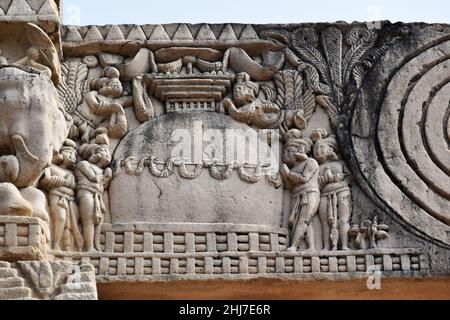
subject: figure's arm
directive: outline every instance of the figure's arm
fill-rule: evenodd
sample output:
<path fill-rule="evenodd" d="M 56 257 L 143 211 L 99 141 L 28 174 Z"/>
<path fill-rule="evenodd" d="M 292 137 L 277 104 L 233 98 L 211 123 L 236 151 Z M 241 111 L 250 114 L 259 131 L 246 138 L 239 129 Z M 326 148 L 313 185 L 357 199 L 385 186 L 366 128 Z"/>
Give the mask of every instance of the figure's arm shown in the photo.
<path fill-rule="evenodd" d="M 14 65 L 27 66 L 29 64 L 29 60 L 27 56 L 24 56 L 26 57 L 22 58 L 19 60 L 13 63 Z"/>
<path fill-rule="evenodd" d="M 252 110 L 252 108 L 248 108 L 244 111 L 240 110 L 239 109 L 246 107 L 240 107 L 238 110 L 231 99 L 227 98 L 225 98 L 223 102 L 223 106 L 224 108 L 228 113 L 231 117 L 233 119 L 239 122 L 243 122 L 246 123 L 250 125 L 252 122 L 254 114 L 254 106 Z"/>
<path fill-rule="evenodd" d="M 284 181 L 288 183 L 288 185 L 297 185 L 306 183 L 307 181 L 306 177 L 302 173 L 296 172 L 292 172 L 288 167 L 286 164 L 283 164 L 281 172 L 281 175 L 284 180 Z"/>
<path fill-rule="evenodd" d="M 322 189 L 326 186 L 328 182 L 327 183 L 327 179 L 322 175 L 319 175 L 318 180 L 319 184 L 319 188 Z"/>
<path fill-rule="evenodd" d="M 131 96 L 121 96 L 123 97 L 117 98 L 114 101 L 118 104 L 124 107 L 124 108 L 128 107 L 133 106 L 133 97 Z"/>
<path fill-rule="evenodd" d="M 76 183 L 73 175 L 69 175 L 65 180 L 64 186 L 71 189 L 75 189 L 76 187 Z"/>
<path fill-rule="evenodd" d="M 47 190 L 50 190 L 51 188 L 51 173 L 50 168 L 46 168 L 44 171 L 44 173 L 39 183 L 41 187 L 42 187 Z"/>
<path fill-rule="evenodd" d="M 308 182 L 316 172 L 319 168 L 318 164 L 314 161 L 312 159 L 308 159 L 305 167 L 301 173 L 299 172 L 294 172 L 290 171 L 289 176 L 289 180 L 295 184 L 304 184 Z"/>
<path fill-rule="evenodd" d="M 40 181 L 40 184 L 44 189 L 49 190 L 63 186 L 65 182 L 65 179 L 61 177 L 54 175 L 52 175 L 51 171 L 51 167 L 45 169 L 44 174 Z"/>
<path fill-rule="evenodd" d="M 86 177 L 93 182 L 97 183 L 98 181 L 97 176 L 94 171 L 91 167 L 88 161 L 83 161 L 78 164 L 77 169 Z"/>
<path fill-rule="evenodd" d="M 112 178 L 112 169 L 108 167 L 104 170 L 104 174 L 102 175 L 103 181 L 102 180 L 105 189 L 107 189 L 109 185 L 109 183 Z"/>
<path fill-rule="evenodd" d="M 342 174 L 336 173 L 338 174 L 334 174 L 328 165 L 325 165 L 323 169 L 322 170 L 321 174 L 319 177 L 319 182 L 323 184 L 323 186 L 324 186 L 330 183 L 338 182 Z"/>
<path fill-rule="evenodd" d="M 286 164 L 283 163 L 281 168 L 280 171 L 281 176 L 283 181 L 285 184 L 286 189 L 291 189 L 292 187 L 291 182 L 289 178 L 290 169 L 289 168 Z"/>
<path fill-rule="evenodd" d="M 100 183 L 106 187 L 104 188 L 106 188 L 108 184 L 112 177 L 112 169 L 108 167 L 103 171 L 103 174 L 98 175 L 98 177 L 99 183 Z"/>
<path fill-rule="evenodd" d="M 291 171 L 288 176 L 288 180 L 294 184 L 297 185 L 301 184 L 305 184 L 309 179 L 302 173 L 293 172 Z"/>
<path fill-rule="evenodd" d="M 226 111 L 227 111 L 232 108 L 236 109 L 236 108 L 234 104 L 230 98 L 225 98 L 223 101 L 223 106 Z"/>
<path fill-rule="evenodd" d="M 87 93 L 86 94 L 84 98 L 86 102 L 91 109 L 93 108 L 97 108 L 101 102 L 97 99 L 95 91 L 91 91 Z"/>
<path fill-rule="evenodd" d="M 102 99 L 99 99 L 95 91 L 91 91 L 86 94 L 85 100 L 89 107 L 92 112 L 97 115 L 103 116 L 107 115 L 108 116 L 114 113 L 125 114 L 122 106 L 119 102 L 120 98 L 115 100 L 114 102 L 102 101 Z M 129 99 L 132 104 L 132 97 L 123 97 Z"/>

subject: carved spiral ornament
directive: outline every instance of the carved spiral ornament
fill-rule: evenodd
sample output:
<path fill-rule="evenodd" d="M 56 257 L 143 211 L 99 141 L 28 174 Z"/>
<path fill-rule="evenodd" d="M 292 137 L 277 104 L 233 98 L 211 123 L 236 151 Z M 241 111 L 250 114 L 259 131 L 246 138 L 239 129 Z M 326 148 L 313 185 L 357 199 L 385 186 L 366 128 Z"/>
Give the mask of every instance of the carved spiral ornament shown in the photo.
<path fill-rule="evenodd" d="M 413 31 L 410 37 L 390 48 L 366 79 L 355 106 L 352 119 L 350 136 L 354 167 L 362 180 L 363 184 L 379 205 L 395 214 L 421 234 L 428 236 L 441 243 L 450 244 L 450 130 L 449 126 L 450 100 L 450 29 L 446 27 L 432 26 Z"/>

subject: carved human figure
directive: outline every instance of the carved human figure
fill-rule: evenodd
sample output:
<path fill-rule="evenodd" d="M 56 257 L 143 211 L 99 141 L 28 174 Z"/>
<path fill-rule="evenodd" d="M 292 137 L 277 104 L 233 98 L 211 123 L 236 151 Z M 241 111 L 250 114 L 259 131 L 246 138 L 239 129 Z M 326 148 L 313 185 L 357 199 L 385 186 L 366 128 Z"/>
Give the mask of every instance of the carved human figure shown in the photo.
<path fill-rule="evenodd" d="M 87 143 L 91 137 L 93 130 L 99 127 L 104 120 L 108 121 L 107 127 L 109 136 L 118 139 L 124 136 L 127 131 L 127 120 L 123 108 L 132 105 L 134 99 L 130 96 L 123 96 L 124 91 L 120 79 L 119 81 L 120 73 L 115 67 L 106 67 L 103 72 L 103 77 L 92 80 L 90 85 L 93 90 L 86 93 L 82 102 L 75 111 L 73 116 L 81 134 L 81 143 Z"/>
<path fill-rule="evenodd" d="M 77 197 L 81 219 L 83 227 L 84 246 L 86 251 L 100 251 L 100 233 L 106 209 L 103 199 L 103 194 L 109 183 L 112 177 L 112 169 L 107 167 L 112 162 L 106 135 L 103 134 L 96 137 L 96 143 L 90 144 L 85 144 L 80 147 L 80 154 L 85 159 L 78 164 L 75 173 L 77 184 Z"/>
<path fill-rule="evenodd" d="M 311 134 L 311 138 L 314 142 L 313 151 L 313 157 L 316 159 L 320 166 L 319 184 L 321 193 L 321 199 L 319 209 L 319 217 L 322 225 L 323 245 L 324 250 L 337 250 L 339 240 L 341 245 L 342 250 L 349 250 L 348 245 L 348 232 L 350 228 L 349 221 L 351 213 L 351 191 L 347 180 L 350 175 L 348 171 L 345 167 L 344 162 L 340 161 L 336 151 L 337 147 L 337 141 L 334 135 L 329 135 L 325 129 L 317 129 Z"/>
<path fill-rule="evenodd" d="M 291 209 L 289 219 L 289 225 L 292 231 L 291 245 L 287 251 L 297 251 L 301 242 L 308 235 L 307 243 L 310 251 L 314 251 L 315 249 L 310 225 L 313 217 L 317 214 L 320 198 L 318 180 L 319 170 L 319 166 L 316 160 L 308 157 L 307 153 L 311 151 L 312 141 L 308 138 L 302 138 L 301 132 L 296 129 L 291 129 L 285 135 L 285 141 L 282 158 L 284 162 L 281 169 L 281 175 L 287 189 L 291 190 L 292 198 Z"/>
<path fill-rule="evenodd" d="M 239 122 L 243 122 L 261 129 L 276 128 L 281 128 L 283 133 L 287 131 L 285 128 L 289 129 L 292 128 L 304 129 L 306 125 L 306 121 L 303 115 L 303 110 L 281 110 L 278 105 L 271 101 L 258 98 L 259 86 L 256 82 L 251 81 L 247 73 L 243 72 L 236 75 L 235 84 L 233 90 L 233 101 L 228 98 L 224 99 L 223 106 L 233 119 Z"/>
<path fill-rule="evenodd" d="M 76 182 L 72 171 L 75 167 L 76 161 L 76 143 L 68 139 L 53 160 L 53 164 L 43 172 L 44 174 L 40 181 L 40 186 L 49 191 L 48 197 L 52 229 L 52 248 L 58 250 L 62 249 L 69 251 L 73 246 L 77 250 L 81 250 L 83 240 L 78 229 L 79 214 L 75 198 Z M 71 242 L 71 235 L 73 240 Z"/>

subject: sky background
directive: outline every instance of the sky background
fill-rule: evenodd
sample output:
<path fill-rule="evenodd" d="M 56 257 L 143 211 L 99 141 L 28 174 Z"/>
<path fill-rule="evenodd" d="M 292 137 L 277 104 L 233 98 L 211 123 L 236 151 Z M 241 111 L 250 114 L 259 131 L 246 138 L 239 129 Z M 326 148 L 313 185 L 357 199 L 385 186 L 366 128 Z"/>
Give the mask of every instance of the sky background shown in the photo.
<path fill-rule="evenodd" d="M 189 23 L 219 23 L 228 22 L 251 23 L 300 23 L 304 22 L 365 21 L 385 20 L 411 22 L 437 22 L 450 23 L 450 0 L 340 0 L 228 0 L 217 1 L 209 0 L 67 0 L 63 0 L 63 24 L 85 25 L 94 24 L 100 25 L 107 24 L 155 24 L 184 22 Z"/>

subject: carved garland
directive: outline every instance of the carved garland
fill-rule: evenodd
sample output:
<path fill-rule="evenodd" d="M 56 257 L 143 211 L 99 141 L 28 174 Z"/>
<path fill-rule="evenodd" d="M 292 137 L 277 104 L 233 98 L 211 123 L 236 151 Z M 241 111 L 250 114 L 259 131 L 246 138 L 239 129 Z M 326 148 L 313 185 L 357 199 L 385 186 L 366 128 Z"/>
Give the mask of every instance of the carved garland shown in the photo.
<path fill-rule="evenodd" d="M 174 173 L 174 166 L 178 166 L 178 171 L 180 176 L 185 179 L 194 179 L 200 176 L 203 168 L 209 168 L 209 172 L 212 177 L 218 180 L 223 180 L 227 179 L 231 176 L 233 169 L 237 169 L 239 177 L 244 181 L 248 183 L 255 183 L 261 180 L 264 175 L 263 170 L 267 165 L 258 164 L 256 165 L 228 164 L 209 163 L 205 162 L 200 164 L 187 163 L 182 161 L 177 161 L 174 159 L 169 159 L 164 162 L 157 161 L 155 156 L 151 156 L 150 158 L 137 160 L 135 157 L 129 157 L 125 159 L 116 160 L 114 167 L 114 176 L 120 175 L 118 174 L 125 168 L 125 173 L 131 176 L 139 176 L 143 173 L 145 166 L 148 166 L 150 172 L 153 176 L 161 178 L 166 178 Z M 196 165 L 192 171 L 188 170 L 187 165 Z M 254 169 L 253 173 L 248 172 L 247 168 Z M 165 165 L 162 169 L 158 168 L 158 165 Z"/>
<path fill-rule="evenodd" d="M 262 175 L 262 166 L 259 164 L 258 164 L 255 169 L 254 173 L 252 174 L 247 173 L 245 169 L 242 165 L 239 169 L 239 175 L 242 180 L 248 183 L 255 183 L 259 181 L 261 179 Z"/>
<path fill-rule="evenodd" d="M 210 166 L 209 170 L 212 177 L 218 180 L 224 180 L 230 177 L 233 169 L 233 165 L 230 164 L 226 165 L 223 171 L 219 171 L 218 166 L 219 165 L 214 164 Z"/>
<path fill-rule="evenodd" d="M 192 172 L 189 172 L 186 167 L 186 165 L 183 161 L 178 167 L 179 171 L 179 175 L 183 178 L 188 179 L 193 179 L 198 177 L 199 176 L 200 176 L 203 166 L 202 164 L 197 164 Z"/>
<path fill-rule="evenodd" d="M 172 159 L 168 159 L 165 163 L 164 168 L 163 170 L 159 170 L 156 165 L 155 162 L 155 156 L 151 156 L 149 164 L 149 169 L 152 174 L 157 177 L 161 178 L 165 178 L 173 174 L 173 161 Z"/>

